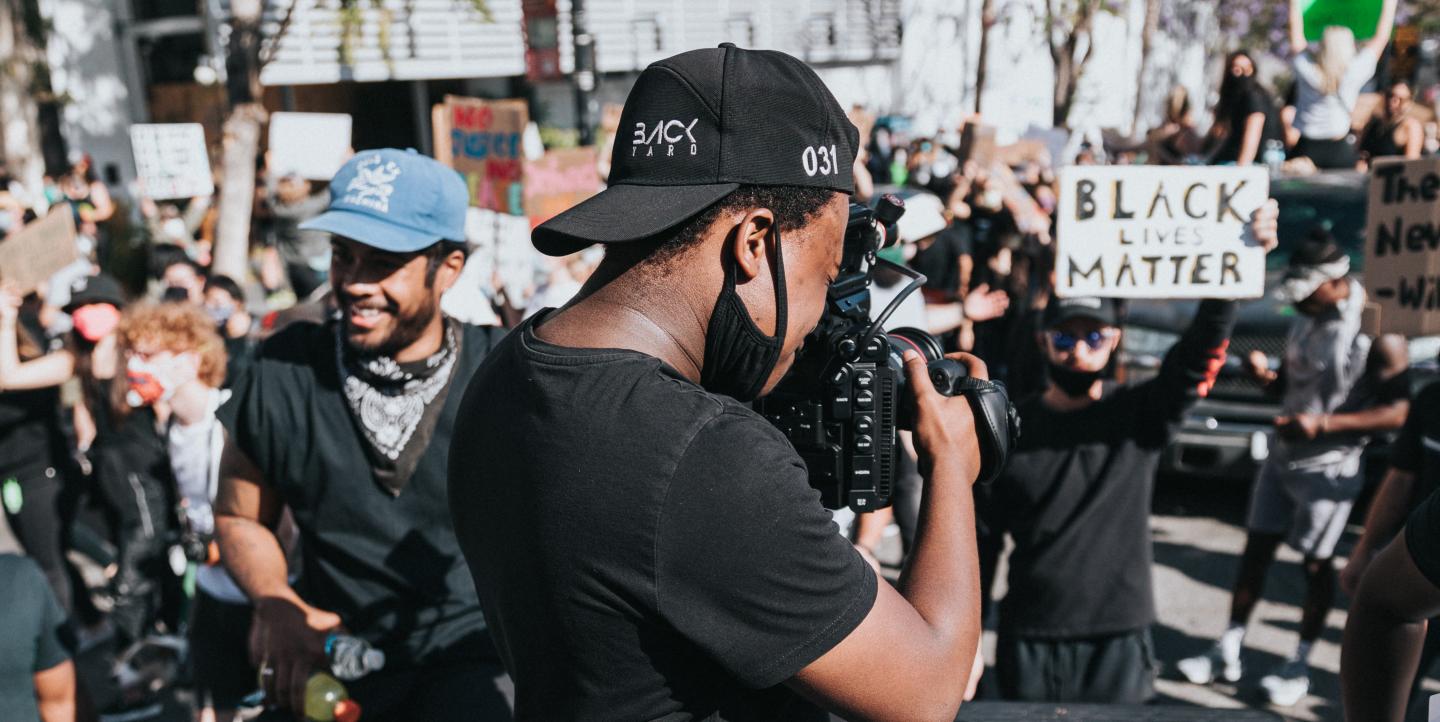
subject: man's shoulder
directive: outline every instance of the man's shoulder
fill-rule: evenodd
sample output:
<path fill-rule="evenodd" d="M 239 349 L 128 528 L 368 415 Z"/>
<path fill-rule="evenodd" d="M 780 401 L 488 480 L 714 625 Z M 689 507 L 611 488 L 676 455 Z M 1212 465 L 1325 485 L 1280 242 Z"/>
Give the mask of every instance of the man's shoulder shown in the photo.
<path fill-rule="evenodd" d="M 261 342 L 256 351 L 255 357 L 258 362 L 269 365 L 310 365 L 327 350 L 333 357 L 336 341 L 332 324 L 309 321 L 294 321 Z"/>

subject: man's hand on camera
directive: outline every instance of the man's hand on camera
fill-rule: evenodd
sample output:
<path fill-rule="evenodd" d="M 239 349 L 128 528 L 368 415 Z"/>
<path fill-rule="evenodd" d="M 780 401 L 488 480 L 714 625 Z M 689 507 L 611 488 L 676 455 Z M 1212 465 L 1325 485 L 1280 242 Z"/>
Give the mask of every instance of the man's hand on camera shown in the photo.
<path fill-rule="evenodd" d="M 921 354 L 908 350 L 904 357 L 908 379 L 915 395 L 915 409 L 914 436 L 921 474 L 929 480 L 937 468 L 955 465 L 953 469 L 972 484 L 978 478 L 982 462 L 973 412 L 969 401 L 964 396 L 946 397 L 936 391 L 929 377 L 927 365 Z M 956 353 L 945 357 L 964 364 L 970 377 L 988 380 L 988 369 L 982 360 L 970 354 Z"/>
<path fill-rule="evenodd" d="M 261 681 L 266 697 L 273 704 L 296 711 L 303 711 L 305 685 L 312 672 L 325 664 L 325 640 L 330 633 L 340 629 L 342 619 L 336 614 L 309 606 L 295 597 L 270 596 L 255 601 L 249 644 L 252 663 L 260 669 Z"/>

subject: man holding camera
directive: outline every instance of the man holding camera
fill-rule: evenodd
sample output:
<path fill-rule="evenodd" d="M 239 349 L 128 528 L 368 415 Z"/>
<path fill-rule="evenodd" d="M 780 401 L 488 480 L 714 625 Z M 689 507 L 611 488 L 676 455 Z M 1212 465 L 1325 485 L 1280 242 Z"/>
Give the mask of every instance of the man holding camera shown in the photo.
<path fill-rule="evenodd" d="M 450 520 L 444 475 L 463 382 L 478 367 L 499 332 L 452 321 L 439 310 L 442 296 L 464 268 L 465 184 L 453 170 L 412 151 L 384 149 L 357 154 L 334 176 L 329 210 L 303 227 L 332 235 L 331 281 L 339 317 L 323 324 L 296 322 L 267 340 L 233 387 L 233 397 L 217 413 L 227 433 L 215 506 L 215 526 L 224 566 L 254 606 L 249 646 L 269 703 L 298 713 L 303 707 L 310 674 L 326 667 L 330 634 L 341 631 L 360 637 L 386 654 L 384 667 L 346 685 L 369 722 L 509 719 L 499 665 Z M 301 540 L 302 571 L 294 589 L 287 580 L 287 561 L 275 534 L 283 507 L 290 509 Z"/>
<path fill-rule="evenodd" d="M 897 590 L 886 584 L 838 533 L 787 438 L 746 404 L 776 386 L 823 312 L 828 284 L 839 271 L 858 133 L 813 71 L 791 56 L 724 45 L 655 62 L 639 78 L 623 110 L 608 190 L 535 229 L 537 248 L 558 256 L 597 242 L 606 244 L 605 259 L 574 302 L 533 316 L 497 347 L 468 388 L 451 455 L 450 492 L 455 525 L 516 693 L 516 714 L 523 719 L 828 719 L 813 703 L 850 718 L 877 719 L 952 719 L 964 693 L 979 634 L 979 600 L 971 487 L 983 464 L 971 404 L 936 393 L 917 354 L 905 360 L 918 409 L 915 434 L 926 484 L 920 536 Z M 984 364 L 960 355 L 972 376 L 984 377 Z"/>
<path fill-rule="evenodd" d="M 1155 621 L 1149 518 L 1154 477 L 1174 424 L 1189 405 L 1207 393 L 1223 363 L 1235 315 L 1234 301 L 1203 300 L 1189 327 L 1166 356 L 1156 377 L 1135 385 L 1113 388 L 1103 378 L 1121 341 L 1120 318 L 1114 300 L 1097 298 L 1050 299 L 1038 340 L 1047 361 L 1050 381 L 1042 392 L 1017 404 L 1025 431 L 1001 479 L 978 494 L 987 542 L 998 543 L 1001 532 L 1008 532 L 1016 544 L 1009 558 L 1008 591 L 1001 603 L 996 662 L 1001 695 L 1010 700 L 1141 704 L 1152 696 L 1156 666 L 1149 627 Z M 1252 233 L 1267 250 L 1276 245 L 1276 206 L 1271 201 L 1253 214 Z"/>

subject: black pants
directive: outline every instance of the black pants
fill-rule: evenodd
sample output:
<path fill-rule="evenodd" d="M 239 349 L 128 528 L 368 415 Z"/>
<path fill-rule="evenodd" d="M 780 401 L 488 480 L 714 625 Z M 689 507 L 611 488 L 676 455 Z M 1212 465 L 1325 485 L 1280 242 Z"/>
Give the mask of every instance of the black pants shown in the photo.
<path fill-rule="evenodd" d="M 1001 696 L 1009 701 L 1141 704 L 1152 698 L 1157 670 L 1149 628 L 1142 630 L 1108 636 L 1060 640 L 1021 638 L 1003 634 L 998 638 L 996 667 Z"/>
<path fill-rule="evenodd" d="M 28 477 L 19 478 L 22 502 L 17 513 L 6 512 L 8 523 L 27 555 L 41 567 L 59 602 L 68 614 L 72 608 L 71 584 L 64 551 L 65 517 L 62 476 L 52 468 Z"/>
<path fill-rule="evenodd" d="M 110 590 L 114 598 L 111 620 L 120 636 L 122 646 L 140 638 L 160 614 L 165 601 L 161 593 L 173 591 L 177 581 L 169 566 L 166 554 L 169 539 L 173 531 L 169 496 L 162 480 L 131 465 L 126 457 L 129 447 L 121 444 L 99 450 L 96 463 L 97 479 L 100 490 L 115 517 L 116 572 Z"/>
<path fill-rule="evenodd" d="M 1349 137 L 1331 140 L 1321 140 L 1302 137 L 1292 151 L 1292 157 L 1307 157 L 1320 169 L 1341 169 L 1354 170 L 1357 160 L 1355 145 Z"/>
<path fill-rule="evenodd" d="M 250 605 L 225 602 L 210 595 L 202 588 L 197 588 L 189 631 L 189 656 L 195 691 L 202 703 L 208 701 L 219 711 L 238 707 L 242 699 L 259 688 L 257 670 L 249 664 L 248 637 L 251 625 L 252 609 Z"/>

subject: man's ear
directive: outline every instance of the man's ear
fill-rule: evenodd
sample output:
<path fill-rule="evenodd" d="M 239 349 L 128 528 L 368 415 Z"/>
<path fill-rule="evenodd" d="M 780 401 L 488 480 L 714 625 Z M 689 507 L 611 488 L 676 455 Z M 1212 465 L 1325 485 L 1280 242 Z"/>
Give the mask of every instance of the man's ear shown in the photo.
<path fill-rule="evenodd" d="M 773 212 L 766 208 L 757 208 L 751 210 L 742 217 L 735 228 L 729 246 L 736 259 L 737 283 L 744 283 L 758 276 L 767 258 L 766 239 L 773 233 L 775 220 Z"/>
<path fill-rule="evenodd" d="M 463 248 L 457 248 L 446 255 L 437 269 L 435 279 L 435 286 L 439 288 L 442 294 L 450 289 L 458 279 L 463 269 L 467 257 Z"/>

